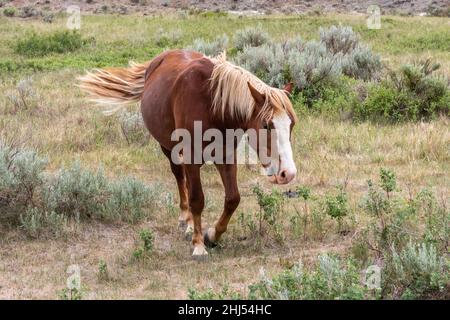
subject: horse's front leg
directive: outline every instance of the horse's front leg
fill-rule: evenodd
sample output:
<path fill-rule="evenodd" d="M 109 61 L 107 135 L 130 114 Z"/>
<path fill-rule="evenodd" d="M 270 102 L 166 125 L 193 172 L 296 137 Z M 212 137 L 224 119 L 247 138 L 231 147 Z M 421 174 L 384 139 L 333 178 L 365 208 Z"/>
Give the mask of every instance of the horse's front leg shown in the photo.
<path fill-rule="evenodd" d="M 190 210 L 192 214 L 194 228 L 192 238 L 192 242 L 194 247 L 193 254 L 193 259 L 200 259 L 205 258 L 208 254 L 205 248 L 202 232 L 201 221 L 201 214 L 203 210 L 204 206 L 204 196 L 201 183 L 200 174 L 200 165 L 194 165 L 190 164 L 184 166 L 188 184 L 189 200 L 189 204 Z"/>
<path fill-rule="evenodd" d="M 183 166 L 179 164 L 174 163 L 171 158 L 171 151 L 166 149 L 161 146 L 163 152 L 170 161 L 171 170 L 176 179 L 179 193 L 180 201 L 180 214 L 178 222 L 180 229 L 185 233 L 186 237 L 190 239 L 193 231 L 192 215 L 189 210 L 189 206 L 188 193 L 186 177 Z"/>
<path fill-rule="evenodd" d="M 221 236 L 227 229 L 228 224 L 232 215 L 236 209 L 239 204 L 240 200 L 240 196 L 237 184 L 237 164 L 217 164 L 216 167 L 220 174 L 225 190 L 225 194 L 224 207 L 223 212 L 219 219 L 215 224 L 213 228 L 209 228 L 205 234 L 204 239 L 205 244 L 209 246 L 213 246 L 217 243 Z"/>

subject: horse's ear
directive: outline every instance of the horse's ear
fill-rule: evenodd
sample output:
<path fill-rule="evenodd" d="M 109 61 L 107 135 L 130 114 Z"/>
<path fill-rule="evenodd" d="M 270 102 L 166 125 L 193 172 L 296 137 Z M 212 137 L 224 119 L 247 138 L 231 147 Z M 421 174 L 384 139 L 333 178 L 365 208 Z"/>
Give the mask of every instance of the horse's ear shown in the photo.
<path fill-rule="evenodd" d="M 262 107 L 265 103 L 265 98 L 264 94 L 260 93 L 256 88 L 254 88 L 252 84 L 248 81 L 247 83 L 252 96 L 259 107 Z"/>
<path fill-rule="evenodd" d="M 287 91 L 290 95 L 292 93 L 293 87 L 294 85 L 292 81 L 288 83 L 284 86 L 283 90 Z"/>

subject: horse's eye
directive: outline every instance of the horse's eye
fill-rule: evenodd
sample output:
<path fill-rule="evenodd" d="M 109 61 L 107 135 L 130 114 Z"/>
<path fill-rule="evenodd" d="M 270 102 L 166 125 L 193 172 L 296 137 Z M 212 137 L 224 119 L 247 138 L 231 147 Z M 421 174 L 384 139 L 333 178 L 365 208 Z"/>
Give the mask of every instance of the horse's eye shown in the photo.
<path fill-rule="evenodd" d="M 263 127 L 266 131 L 268 129 L 268 125 L 269 124 L 265 123 L 264 122 Z"/>

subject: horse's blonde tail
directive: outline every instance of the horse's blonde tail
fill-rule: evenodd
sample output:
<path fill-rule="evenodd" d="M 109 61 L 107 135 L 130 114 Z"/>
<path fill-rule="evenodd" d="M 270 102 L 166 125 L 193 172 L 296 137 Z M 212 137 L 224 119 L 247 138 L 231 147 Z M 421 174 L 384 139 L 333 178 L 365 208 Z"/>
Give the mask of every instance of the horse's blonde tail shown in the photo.
<path fill-rule="evenodd" d="M 140 64 L 130 62 L 129 68 L 118 68 L 96 69 L 92 72 L 87 72 L 85 75 L 78 78 L 80 82 L 79 87 L 90 95 L 91 101 L 103 105 L 114 106 L 114 108 L 105 112 L 105 114 L 111 114 L 116 112 L 126 105 L 140 101 L 143 93 L 145 80 L 145 73 L 150 63 Z"/>

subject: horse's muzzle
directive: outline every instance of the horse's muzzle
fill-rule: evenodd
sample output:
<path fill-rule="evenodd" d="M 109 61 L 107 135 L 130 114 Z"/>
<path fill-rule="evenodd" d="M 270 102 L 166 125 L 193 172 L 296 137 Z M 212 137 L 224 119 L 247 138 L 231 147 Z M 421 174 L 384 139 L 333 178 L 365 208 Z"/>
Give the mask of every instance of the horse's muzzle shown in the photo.
<path fill-rule="evenodd" d="M 269 176 L 269 180 L 271 183 L 278 184 L 286 184 L 290 182 L 295 179 L 296 175 L 296 170 L 281 170 L 279 174 L 275 175 Z"/>

